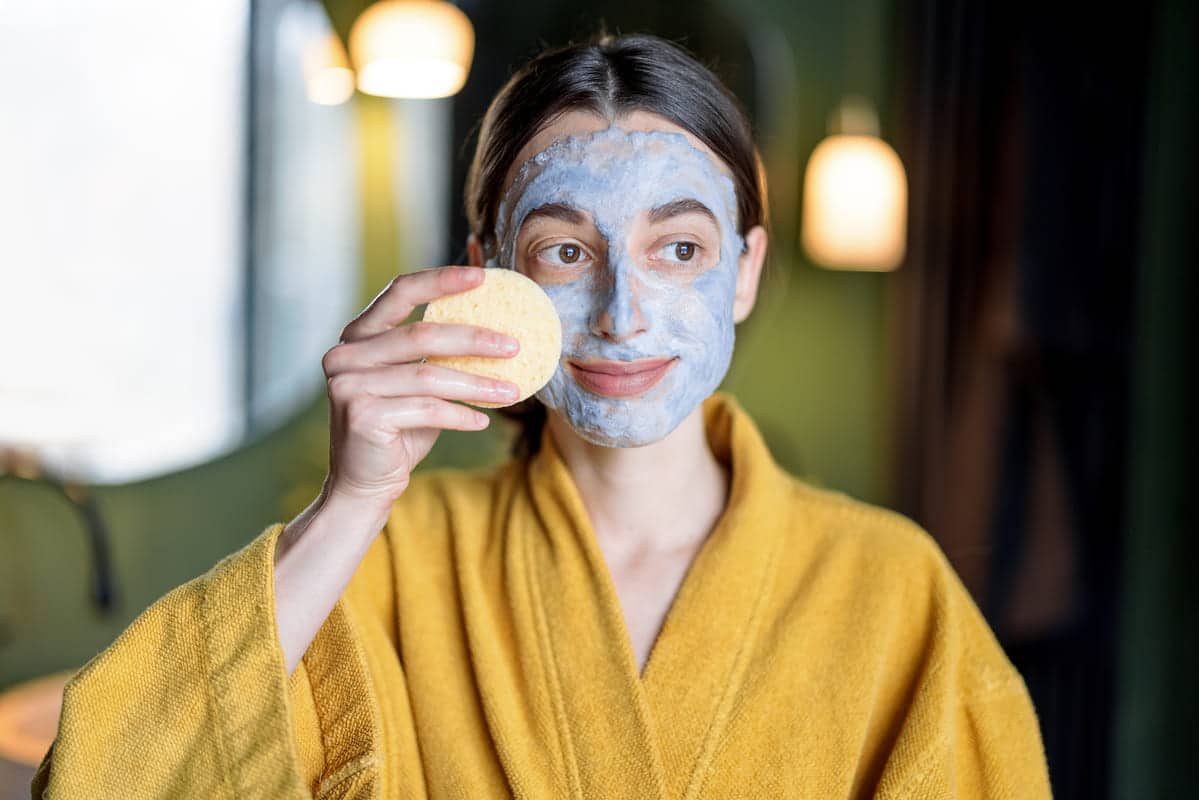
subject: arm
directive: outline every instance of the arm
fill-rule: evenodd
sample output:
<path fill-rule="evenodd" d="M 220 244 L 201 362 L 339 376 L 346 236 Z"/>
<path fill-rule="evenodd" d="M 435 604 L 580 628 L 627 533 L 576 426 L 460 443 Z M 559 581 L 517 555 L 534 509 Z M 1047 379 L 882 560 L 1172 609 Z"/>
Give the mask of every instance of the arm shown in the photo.
<path fill-rule="evenodd" d="M 965 698 L 958 705 L 955 728 L 953 783 L 956 798 L 1051 798 L 1051 792 L 1039 726 L 1033 706 L 1022 680 L 1017 677 L 1008 684 L 994 688 L 980 696 Z"/>
<path fill-rule="evenodd" d="M 330 400 L 330 468 L 319 497 L 283 530 L 275 556 L 275 588 L 279 635 L 288 674 L 292 673 L 385 522 L 394 503 L 406 490 L 416 465 L 428 454 L 441 429 L 480 430 L 489 424 L 489 417 L 450 400 L 494 402 L 498 399 L 516 399 L 518 386 L 425 363 L 428 355 L 513 356 L 520 342 L 480 327 L 431 323 L 402 324 L 418 305 L 481 284 L 484 270 L 448 267 L 399 276 L 342 333 L 340 341 L 322 359 Z"/>
<path fill-rule="evenodd" d="M 1052 798 L 1046 762 L 1035 712 L 1022 681 L 1017 677 L 1012 683 L 992 689 L 984 695 L 945 700 L 935 716 L 920 714 L 907 719 L 874 797 L 913 800 L 956 798 L 967 800 L 1038 800 Z"/>
<path fill-rule="evenodd" d="M 1052 797 L 1038 719 L 1023 680 L 1002 649 L 965 587 L 938 549 L 932 584 L 931 629 L 920 673 L 914 678 L 911 700 L 903 716 L 874 797 L 913 800 L 924 798 L 984 798 L 998 800 L 1039 800 Z"/>
<path fill-rule="evenodd" d="M 387 519 L 391 504 L 365 501 L 345 497 L 326 488 L 312 504 L 286 526 L 280 535 L 274 556 L 274 586 L 278 634 L 288 674 L 292 674 L 304 653 L 347 586 Z"/>
<path fill-rule="evenodd" d="M 384 651 L 376 632 L 391 626 L 376 619 L 353 620 L 352 604 L 340 600 L 380 531 L 394 502 L 407 488 L 413 468 L 428 453 L 441 429 L 480 430 L 488 425 L 488 417 L 449 400 L 492 400 L 517 395 L 516 386 L 423 363 L 425 355 L 513 356 L 518 342 L 474 326 L 400 323 L 421 303 L 480 284 L 484 271 L 450 267 L 398 276 L 343 332 L 341 340 L 323 359 L 330 398 L 330 468 L 322 495 L 292 523 L 271 527 L 244 549 L 157 601 L 67 684 L 57 740 L 41 764 L 32 785 L 34 797 L 310 797 L 312 784 L 349 798 L 360 781 L 371 782 L 380 748 L 376 688 L 369 675 L 362 630 L 370 631 L 376 654 Z M 289 684 L 303 655 L 315 649 L 310 699 L 324 686 L 342 688 L 313 703 L 326 711 L 316 726 L 294 728 L 289 692 L 304 685 L 308 672 Z M 402 672 L 393 652 L 374 658 L 393 686 L 402 683 Z M 297 743 L 313 760 L 300 764 Z M 304 746 L 319 737 L 320 747 Z"/>

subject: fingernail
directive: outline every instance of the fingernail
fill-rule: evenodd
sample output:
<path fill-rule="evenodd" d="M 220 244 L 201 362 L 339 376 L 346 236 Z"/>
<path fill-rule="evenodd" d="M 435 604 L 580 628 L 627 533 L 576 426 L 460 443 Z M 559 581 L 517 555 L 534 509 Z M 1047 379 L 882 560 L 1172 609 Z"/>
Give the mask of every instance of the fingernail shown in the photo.
<path fill-rule="evenodd" d="M 501 338 L 499 346 L 501 351 L 507 353 L 515 353 L 519 348 L 519 342 L 514 338 L 506 336 Z"/>

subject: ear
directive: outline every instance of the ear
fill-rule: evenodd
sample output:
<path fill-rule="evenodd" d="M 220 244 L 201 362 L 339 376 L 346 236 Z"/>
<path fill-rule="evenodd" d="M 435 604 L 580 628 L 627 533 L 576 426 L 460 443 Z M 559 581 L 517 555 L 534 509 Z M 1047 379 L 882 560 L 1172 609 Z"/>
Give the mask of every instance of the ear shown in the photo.
<path fill-rule="evenodd" d="M 754 306 L 767 247 L 768 239 L 765 228 L 759 224 L 750 229 L 745 236 L 746 250 L 739 257 L 738 273 L 736 283 L 734 303 L 734 322 L 739 323 L 746 319 Z"/>
<path fill-rule="evenodd" d="M 482 247 L 478 237 L 472 232 L 468 237 L 467 243 L 469 266 L 481 267 L 484 263 Z"/>

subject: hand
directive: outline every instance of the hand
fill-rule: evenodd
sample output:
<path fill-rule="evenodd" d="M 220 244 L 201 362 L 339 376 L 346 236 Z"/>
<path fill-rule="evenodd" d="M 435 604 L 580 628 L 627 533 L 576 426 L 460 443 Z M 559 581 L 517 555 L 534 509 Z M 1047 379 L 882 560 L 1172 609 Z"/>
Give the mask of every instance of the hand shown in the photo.
<path fill-rule="evenodd" d="M 330 398 L 330 465 L 324 491 L 389 504 L 402 494 L 416 465 L 429 453 L 441 429 L 478 430 L 486 428 L 490 420 L 485 414 L 449 400 L 473 400 L 497 403 L 512 402 L 519 396 L 515 384 L 476 376 L 421 361 L 428 355 L 512 357 L 520 346 L 514 338 L 479 326 L 404 321 L 418 305 L 481 285 L 484 275 L 483 268 L 450 266 L 429 269 L 398 276 L 343 330 L 339 342 L 321 359 Z"/>

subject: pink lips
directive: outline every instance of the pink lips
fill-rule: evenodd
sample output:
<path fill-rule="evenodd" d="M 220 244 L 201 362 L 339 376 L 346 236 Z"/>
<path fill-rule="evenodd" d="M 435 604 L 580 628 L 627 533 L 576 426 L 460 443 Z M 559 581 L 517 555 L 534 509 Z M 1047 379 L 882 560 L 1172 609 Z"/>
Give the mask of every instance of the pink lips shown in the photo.
<path fill-rule="evenodd" d="M 677 358 L 656 358 L 631 361 L 611 361 L 601 360 L 579 361 L 568 361 L 576 380 L 585 388 L 595 393 L 612 397 L 628 397 L 643 393 L 659 382 L 676 362 Z"/>

